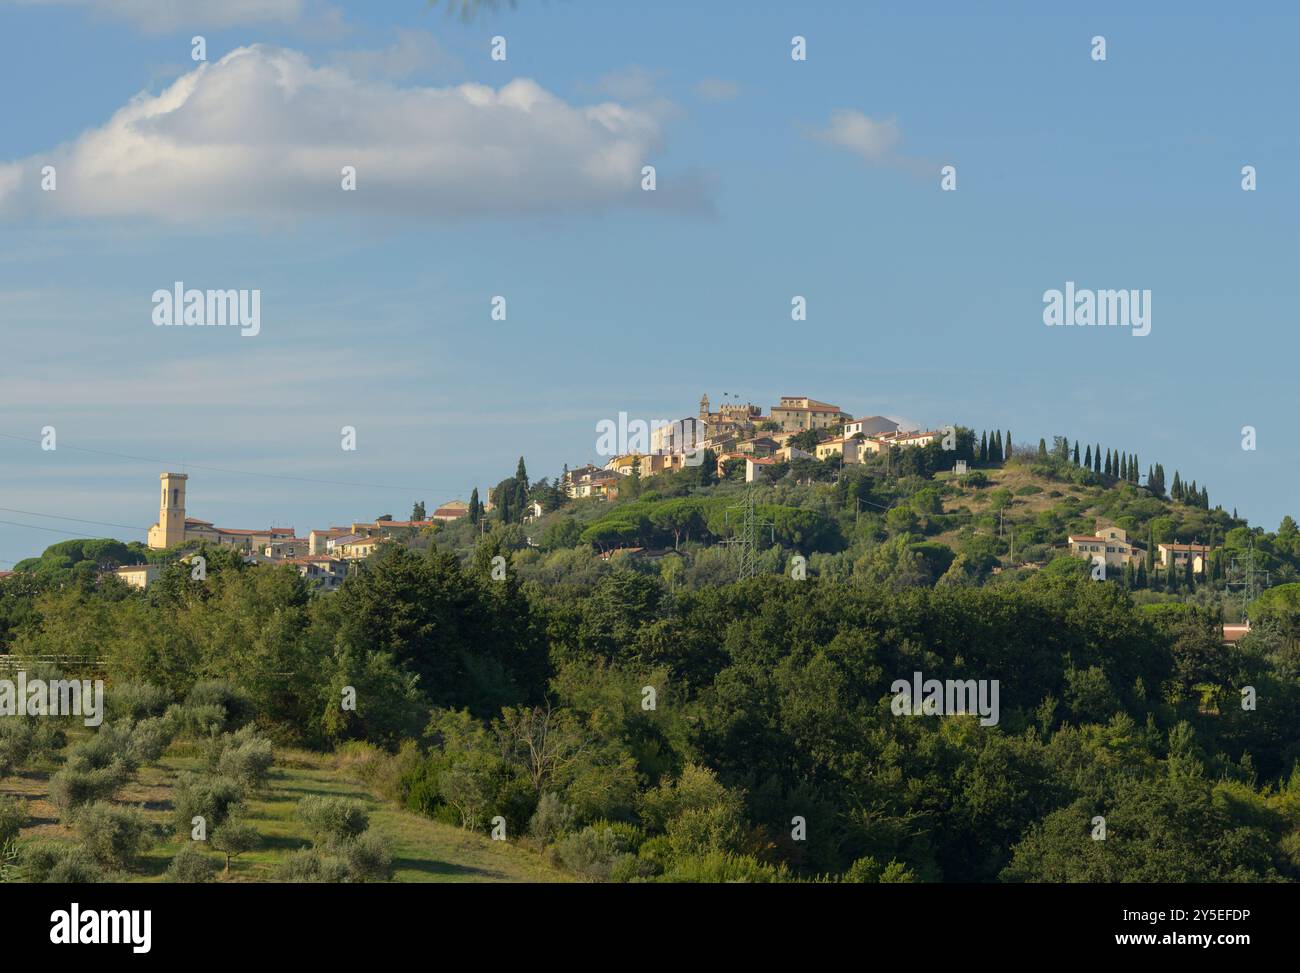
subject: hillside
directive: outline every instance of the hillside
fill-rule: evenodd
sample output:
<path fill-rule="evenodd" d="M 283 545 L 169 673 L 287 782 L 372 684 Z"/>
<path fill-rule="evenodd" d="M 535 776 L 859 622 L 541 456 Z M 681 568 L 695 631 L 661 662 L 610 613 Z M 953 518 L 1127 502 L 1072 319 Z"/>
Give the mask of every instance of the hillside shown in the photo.
<path fill-rule="evenodd" d="M 795 554 L 805 557 L 807 576 L 884 582 L 896 588 L 942 584 L 1006 584 L 1067 557 L 1081 570 L 1085 560 L 1072 556 L 1068 537 L 1092 535 L 1103 526 L 1125 530 L 1135 555 L 1129 568 L 1115 564 L 1107 578 L 1154 601 L 1190 598 L 1222 608 L 1228 621 L 1240 617 L 1244 597 L 1300 577 L 1300 535 L 1290 517 L 1274 533 L 1254 528 L 1219 505 L 1209 506 L 1208 490 L 1175 474 L 1168 490 L 1159 463 L 1139 477 L 1136 460 L 1106 451 L 1106 462 L 1084 465 L 1059 437 L 1055 448 L 1021 446 L 1006 460 L 989 461 L 969 430 L 959 430 L 959 450 L 945 452 L 937 446 L 898 449 L 857 464 L 809 460 L 775 464 L 754 484 L 743 483 L 743 463 L 714 476 L 708 462 L 694 470 L 620 479 L 616 498 L 564 497 L 561 481 L 532 483 L 527 495 L 546 512 L 504 524 L 497 514 L 486 515 L 493 543 L 515 552 L 512 561 L 522 577 L 546 584 L 591 582 L 616 563 L 661 576 L 669 585 L 695 589 L 737 577 L 735 550 L 747 495 L 753 492 L 759 573 L 790 573 Z M 1211 553 L 1189 581 L 1181 561 L 1173 576 L 1161 566 L 1160 544 L 1205 545 Z M 481 525 L 464 522 L 444 526 L 422 543 L 459 550 L 467 559 L 480 540 Z M 1243 582 L 1247 558 L 1254 559 L 1253 584 Z M 951 473 L 957 458 L 967 458 L 969 473 Z M 517 479 L 499 484 L 493 496 L 516 488 Z"/>
<path fill-rule="evenodd" d="M 572 880 L 534 851 L 434 820 L 398 807 L 377 796 L 356 780 L 354 763 L 347 756 L 296 750 L 279 753 L 267 786 L 249 799 L 246 820 L 258 833 L 258 847 L 234 859 L 227 882 L 272 882 L 289 851 L 311 847 L 310 835 L 294 813 L 299 800 L 309 795 L 325 795 L 361 801 L 369 812 L 372 829 L 391 843 L 393 858 L 392 881 L 402 883 L 490 881 L 495 882 L 547 882 Z M 143 808 L 143 815 L 159 836 L 121 877 L 124 881 L 163 882 L 167 868 L 185 843 L 167 835 L 178 774 L 201 769 L 201 760 L 193 754 L 193 746 L 177 745 L 155 765 L 143 767 L 114 797 L 121 806 Z M 0 779 L 0 799 L 11 797 L 23 802 L 28 820 L 20 832 L 20 839 L 76 843 L 77 833 L 60 819 L 59 811 L 50 801 L 50 774 L 59 766 L 51 761 L 47 766 Z M 213 851 L 211 860 L 220 861 L 221 856 Z"/>

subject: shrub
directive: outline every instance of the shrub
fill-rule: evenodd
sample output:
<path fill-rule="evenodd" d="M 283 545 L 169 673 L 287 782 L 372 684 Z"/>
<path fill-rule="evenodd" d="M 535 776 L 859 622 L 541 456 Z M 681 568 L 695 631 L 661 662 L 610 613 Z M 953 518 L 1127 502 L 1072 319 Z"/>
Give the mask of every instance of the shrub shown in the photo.
<path fill-rule="evenodd" d="M 33 721 L 19 718 L 2 718 L 0 722 L 0 776 L 6 776 L 26 763 L 31 752 L 33 736 Z"/>
<path fill-rule="evenodd" d="M 288 855 L 277 871 L 277 877 L 281 882 L 300 883 L 343 883 L 349 880 L 348 865 L 341 860 L 324 855 L 316 849 L 301 849 Z"/>
<path fill-rule="evenodd" d="M 68 755 L 66 768 L 75 771 L 97 771 L 118 765 L 124 777 L 134 773 L 140 762 L 133 743 L 133 726 L 127 719 L 115 723 L 102 725 L 92 736 L 75 744 Z"/>
<path fill-rule="evenodd" d="M 136 720 L 162 716 L 170 702 L 168 693 L 161 688 L 148 683 L 124 683 L 113 686 L 107 695 L 106 706 L 109 717 L 115 720 L 125 718 Z"/>
<path fill-rule="evenodd" d="M 186 842 L 174 857 L 166 872 L 167 881 L 175 883 L 195 884 L 213 881 L 219 865 L 199 850 L 196 842 Z"/>
<path fill-rule="evenodd" d="M 150 825 L 138 810 L 120 807 L 101 800 L 82 807 L 76 814 L 73 823 L 85 849 L 97 862 L 115 868 L 124 868 L 149 846 L 151 838 Z"/>
<path fill-rule="evenodd" d="M 915 875 L 908 867 L 893 859 L 883 868 L 874 858 L 869 856 L 856 860 L 844 874 L 841 881 L 847 883 L 871 884 L 878 883 L 909 883 L 918 881 Z"/>
<path fill-rule="evenodd" d="M 108 799 L 122 786 L 128 775 L 119 763 L 98 770 L 86 771 L 66 768 L 50 778 L 50 801 L 59 811 L 62 817 L 67 818 L 79 807 L 85 804 Z"/>
<path fill-rule="evenodd" d="M 343 855 L 351 880 L 358 882 L 383 882 L 391 879 L 393 854 L 391 843 L 385 838 L 372 832 L 366 832 L 347 844 L 343 851 Z"/>
<path fill-rule="evenodd" d="M 584 878 L 595 881 L 608 881 L 612 877 L 615 867 L 620 865 L 623 858 L 630 857 L 626 842 L 614 829 L 606 825 L 585 827 L 581 832 L 567 835 L 553 846 L 552 855 L 557 863 Z"/>
<path fill-rule="evenodd" d="M 270 741 L 256 736 L 248 726 L 237 733 L 223 738 L 224 744 L 220 749 L 216 761 L 216 770 L 221 775 L 238 781 L 248 790 L 260 789 L 265 783 L 274 760 L 274 750 Z"/>
<path fill-rule="evenodd" d="M 173 731 L 169 722 L 161 717 L 150 717 L 135 724 L 131 731 L 130 751 L 138 764 L 154 764 L 159 760 L 171 742 Z"/>
<path fill-rule="evenodd" d="M 384 797 L 405 806 L 410 798 L 410 785 L 417 770 L 426 762 L 416 740 L 403 740 L 396 754 L 391 754 L 372 744 L 362 741 L 350 741 L 342 745 L 337 753 L 339 764 L 353 778 Z"/>
<path fill-rule="evenodd" d="M 176 786 L 173 797 L 173 821 L 176 832 L 187 839 L 190 835 L 195 817 L 203 817 L 209 835 L 241 806 L 244 794 L 243 789 L 238 782 L 225 777 L 191 774 L 182 774 Z"/>
<path fill-rule="evenodd" d="M 542 795 L 529 824 L 530 834 L 549 846 L 572 828 L 575 816 L 573 808 L 562 801 L 558 795 L 548 792 Z"/>
<path fill-rule="evenodd" d="M 751 856 L 736 855 L 724 852 L 711 852 L 703 855 L 687 856 L 675 862 L 665 875 L 665 881 L 715 884 L 738 882 L 753 882 L 770 883 L 791 881 L 789 870 L 784 866 L 777 867 L 759 862 Z"/>
<path fill-rule="evenodd" d="M 308 796 L 302 799 L 297 805 L 297 816 L 306 825 L 316 844 L 329 844 L 335 842 L 347 842 L 362 834 L 369 826 L 368 811 L 360 801 L 335 797 Z"/>
<path fill-rule="evenodd" d="M 204 738 L 214 733 L 220 733 L 226 722 L 226 710 L 220 705 L 187 705 L 172 705 L 166 712 L 164 718 L 172 733 L 178 736 Z"/>
<path fill-rule="evenodd" d="M 21 827 L 26 823 L 28 815 L 24 802 L 7 796 L 0 796 L 0 845 L 4 845 L 18 837 Z"/>
<path fill-rule="evenodd" d="M 613 863 L 610 872 L 610 881 L 619 883 L 634 882 L 654 876 L 658 871 L 655 865 L 647 860 L 631 854 L 617 856 Z"/>
<path fill-rule="evenodd" d="M 195 683 L 185 701 L 185 708 L 196 712 L 205 710 L 210 712 L 212 707 L 219 707 L 222 714 L 222 731 L 233 731 L 251 721 L 255 714 L 254 707 L 249 697 L 229 682 L 224 680 L 208 680 Z"/>
<path fill-rule="evenodd" d="M 33 842 L 22 846 L 19 856 L 20 867 L 26 880 L 33 883 L 61 882 L 86 883 L 102 881 L 103 873 L 86 851 L 74 845 L 63 842 L 43 840 Z"/>

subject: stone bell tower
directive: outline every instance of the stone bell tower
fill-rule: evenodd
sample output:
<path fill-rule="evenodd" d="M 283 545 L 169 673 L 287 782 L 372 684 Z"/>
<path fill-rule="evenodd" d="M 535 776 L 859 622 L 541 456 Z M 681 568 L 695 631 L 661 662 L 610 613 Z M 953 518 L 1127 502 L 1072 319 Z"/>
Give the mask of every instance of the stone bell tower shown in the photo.
<path fill-rule="evenodd" d="M 156 549 L 168 548 L 184 542 L 185 537 L 185 494 L 187 475 L 167 472 L 160 474 L 161 488 L 161 499 L 158 523 L 148 532 L 148 547 Z"/>

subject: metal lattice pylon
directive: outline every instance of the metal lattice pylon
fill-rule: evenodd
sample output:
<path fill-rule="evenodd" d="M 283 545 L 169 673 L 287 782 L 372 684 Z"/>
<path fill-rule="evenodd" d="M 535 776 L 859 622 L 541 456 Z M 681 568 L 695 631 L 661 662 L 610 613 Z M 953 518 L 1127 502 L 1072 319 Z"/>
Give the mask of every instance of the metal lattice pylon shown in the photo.
<path fill-rule="evenodd" d="M 1226 588 L 1239 588 L 1241 592 L 1243 619 L 1247 619 L 1248 607 L 1270 584 L 1268 571 L 1259 569 L 1256 564 L 1260 554 L 1256 551 L 1252 537 L 1243 555 L 1232 560 L 1230 571 L 1231 580 L 1226 582 Z"/>
<path fill-rule="evenodd" d="M 757 535 L 760 528 L 767 527 L 774 542 L 774 525 L 770 522 L 758 519 L 755 506 L 755 485 L 751 482 L 746 488 L 743 504 L 727 508 L 726 522 L 730 525 L 730 513 L 733 509 L 742 511 L 740 528 L 737 533 L 725 542 L 739 550 L 739 569 L 738 578 L 742 581 L 755 577 L 758 573 L 757 564 Z"/>

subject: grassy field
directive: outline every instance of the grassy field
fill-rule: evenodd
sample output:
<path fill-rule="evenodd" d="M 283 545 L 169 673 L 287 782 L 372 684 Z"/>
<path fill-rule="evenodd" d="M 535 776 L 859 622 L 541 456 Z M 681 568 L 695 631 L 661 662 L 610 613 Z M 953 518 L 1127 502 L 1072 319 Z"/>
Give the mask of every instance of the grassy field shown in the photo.
<path fill-rule="evenodd" d="M 394 882 L 549 882 L 569 880 L 539 853 L 434 821 L 399 808 L 368 793 L 363 786 L 345 777 L 333 756 L 300 751 L 278 751 L 268 788 L 248 801 L 248 820 L 262 836 L 261 847 L 234 860 L 229 876 L 219 876 L 221 881 L 250 882 L 272 881 L 276 867 L 286 854 L 311 843 L 295 815 L 296 802 L 307 795 L 343 796 L 361 800 L 369 807 L 371 828 L 394 843 Z M 174 750 L 157 766 L 141 768 L 135 780 L 118 791 L 115 802 L 142 807 L 146 815 L 170 833 L 171 791 L 179 772 L 198 768 L 199 759 Z M 75 833 L 59 823 L 57 811 L 48 801 L 48 779 L 55 766 L 26 771 L 0 780 L 0 793 L 27 800 L 30 819 L 21 836 L 76 841 Z M 181 840 L 169 837 L 160 841 L 136 865 L 129 876 L 132 881 L 160 882 Z M 213 852 L 213 860 L 225 858 Z"/>

